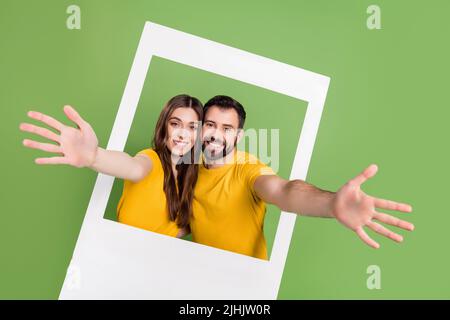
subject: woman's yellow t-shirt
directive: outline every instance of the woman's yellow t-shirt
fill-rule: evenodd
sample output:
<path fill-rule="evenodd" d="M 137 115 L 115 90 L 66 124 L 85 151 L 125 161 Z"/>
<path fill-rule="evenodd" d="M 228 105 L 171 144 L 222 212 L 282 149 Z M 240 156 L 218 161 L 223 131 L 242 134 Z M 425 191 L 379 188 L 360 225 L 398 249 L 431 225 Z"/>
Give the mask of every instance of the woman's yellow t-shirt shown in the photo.
<path fill-rule="evenodd" d="M 124 180 L 123 192 L 118 204 L 117 209 L 118 221 L 128 225 L 158 233 L 174 237 L 178 234 L 179 229 L 174 221 L 170 221 L 167 206 L 166 197 L 163 189 L 164 177 L 164 171 L 158 155 L 153 149 L 145 149 L 137 153 L 147 155 L 152 161 L 152 169 L 148 175 L 143 179 L 136 183 L 128 180 Z"/>

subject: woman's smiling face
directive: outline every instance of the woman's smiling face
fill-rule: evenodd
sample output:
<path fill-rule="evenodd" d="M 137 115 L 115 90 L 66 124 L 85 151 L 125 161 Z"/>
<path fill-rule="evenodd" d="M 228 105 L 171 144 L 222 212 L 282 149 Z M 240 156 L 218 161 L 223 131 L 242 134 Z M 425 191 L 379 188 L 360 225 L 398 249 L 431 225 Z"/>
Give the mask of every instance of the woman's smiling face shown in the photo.
<path fill-rule="evenodd" d="M 191 150 L 197 138 L 197 133 L 200 123 L 197 113 L 192 108 L 180 107 L 173 111 L 168 119 L 167 130 L 167 138 L 166 145 L 173 155 L 177 155 L 180 156 L 185 154 Z"/>

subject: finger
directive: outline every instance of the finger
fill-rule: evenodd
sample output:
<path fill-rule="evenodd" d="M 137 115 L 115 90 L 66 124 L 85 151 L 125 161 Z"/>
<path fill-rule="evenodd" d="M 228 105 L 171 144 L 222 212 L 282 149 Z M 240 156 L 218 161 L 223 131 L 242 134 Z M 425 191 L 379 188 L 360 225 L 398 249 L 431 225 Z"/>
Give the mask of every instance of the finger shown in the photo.
<path fill-rule="evenodd" d="M 414 226 L 413 224 L 390 215 L 383 213 L 379 212 L 375 212 L 373 216 L 373 218 L 381 222 L 404 229 L 410 231 L 414 230 Z"/>
<path fill-rule="evenodd" d="M 376 249 L 377 249 L 381 246 L 369 236 L 368 235 L 361 226 L 356 230 L 357 235 L 361 238 L 362 242 L 363 241 L 368 245 Z"/>
<path fill-rule="evenodd" d="M 378 169 L 377 165 L 373 164 L 368 167 L 361 173 L 354 178 L 350 180 L 350 182 L 351 184 L 360 185 L 375 175 Z"/>
<path fill-rule="evenodd" d="M 57 142 L 59 142 L 60 141 L 59 136 L 50 130 L 49 130 L 45 128 L 39 127 L 32 124 L 25 123 L 21 123 L 20 126 L 20 130 L 24 131 L 25 132 L 29 132 Z"/>
<path fill-rule="evenodd" d="M 60 131 L 62 130 L 64 126 L 62 123 L 51 117 L 42 113 L 35 111 L 29 111 L 27 115 L 31 118 L 40 121 L 57 130 Z"/>
<path fill-rule="evenodd" d="M 396 233 L 391 231 L 383 226 L 375 222 L 371 221 L 366 225 L 374 231 L 393 240 L 397 242 L 401 242 L 403 241 L 403 237 L 400 235 Z"/>
<path fill-rule="evenodd" d="M 61 153 L 61 149 L 60 146 L 52 144 L 47 143 L 43 143 L 32 140 L 26 139 L 23 140 L 23 145 L 30 148 L 50 152 L 57 153 Z"/>
<path fill-rule="evenodd" d="M 389 210 L 394 210 L 404 212 L 410 212 L 413 210 L 412 209 L 411 205 L 403 203 L 396 202 L 389 200 L 378 198 L 374 198 L 374 203 L 377 208 L 379 208 Z"/>
<path fill-rule="evenodd" d="M 50 157 L 46 158 L 39 158 L 35 159 L 35 163 L 38 164 L 69 164 L 68 160 L 64 157 Z"/>
<path fill-rule="evenodd" d="M 64 106 L 64 111 L 67 117 L 76 124 L 77 124 L 79 128 L 83 128 L 84 127 L 86 123 L 75 109 L 69 105 L 65 105 L 67 106 Z"/>

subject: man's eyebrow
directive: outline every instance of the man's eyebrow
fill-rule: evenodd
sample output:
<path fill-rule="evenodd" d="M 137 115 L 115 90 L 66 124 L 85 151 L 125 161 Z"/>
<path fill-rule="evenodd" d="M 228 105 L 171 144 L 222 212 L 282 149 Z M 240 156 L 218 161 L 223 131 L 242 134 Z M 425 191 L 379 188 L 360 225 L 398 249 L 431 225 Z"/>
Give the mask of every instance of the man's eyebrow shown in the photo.
<path fill-rule="evenodd" d="M 236 128 L 231 124 L 222 124 L 223 127 L 234 128 L 232 129 Z M 205 123 L 209 123 L 218 124 L 214 121 L 210 120 L 204 120 Z"/>

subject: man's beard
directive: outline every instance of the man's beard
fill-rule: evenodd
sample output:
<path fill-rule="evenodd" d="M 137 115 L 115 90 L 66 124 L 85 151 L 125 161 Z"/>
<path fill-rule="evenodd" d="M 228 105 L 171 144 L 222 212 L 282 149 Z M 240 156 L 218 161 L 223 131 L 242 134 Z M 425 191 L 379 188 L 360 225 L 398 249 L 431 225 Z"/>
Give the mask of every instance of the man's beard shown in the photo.
<path fill-rule="evenodd" d="M 214 140 L 213 142 L 216 143 L 221 143 L 223 146 L 222 150 L 218 151 L 214 150 L 209 150 L 207 143 L 212 141 L 210 137 L 206 137 L 202 145 L 202 148 L 205 159 L 208 162 L 214 161 L 225 158 L 225 157 L 233 151 L 235 147 L 235 143 L 232 145 L 227 145 L 226 140 L 220 141 L 222 140 Z"/>

